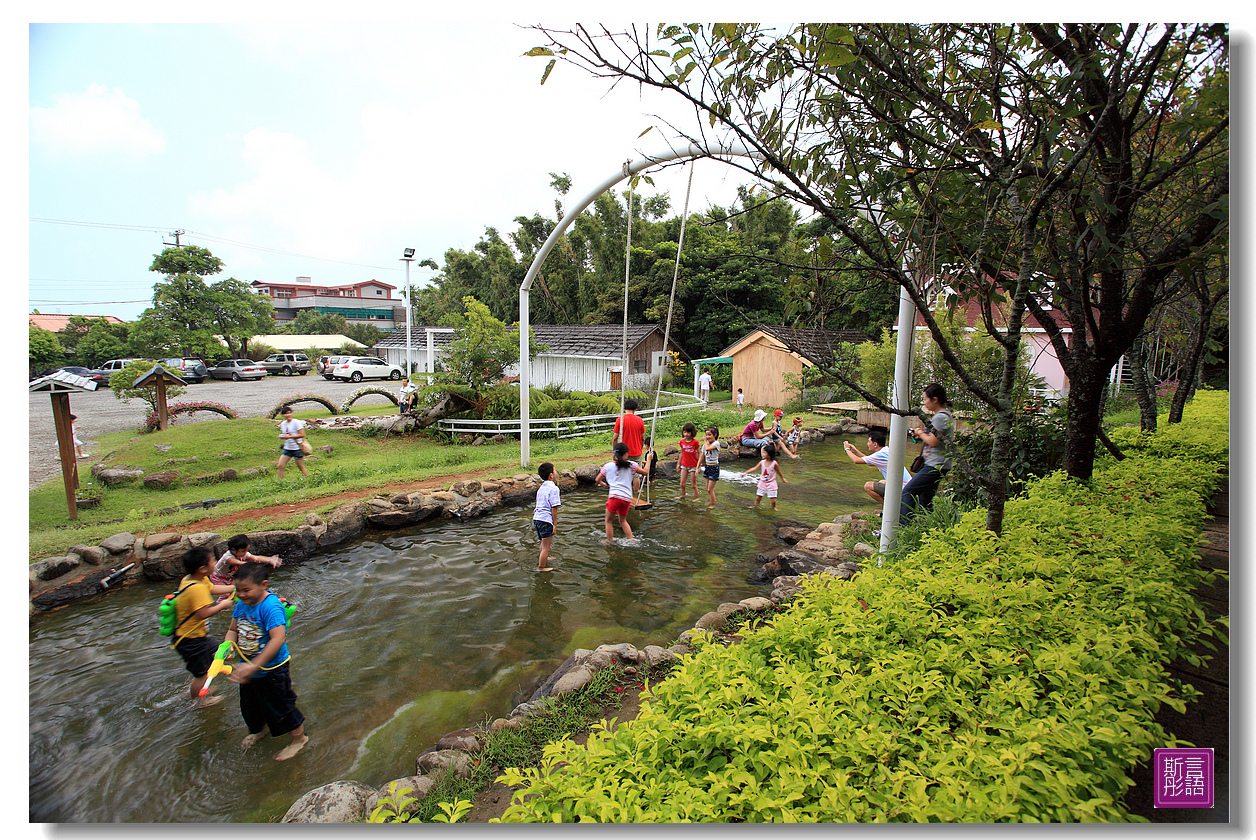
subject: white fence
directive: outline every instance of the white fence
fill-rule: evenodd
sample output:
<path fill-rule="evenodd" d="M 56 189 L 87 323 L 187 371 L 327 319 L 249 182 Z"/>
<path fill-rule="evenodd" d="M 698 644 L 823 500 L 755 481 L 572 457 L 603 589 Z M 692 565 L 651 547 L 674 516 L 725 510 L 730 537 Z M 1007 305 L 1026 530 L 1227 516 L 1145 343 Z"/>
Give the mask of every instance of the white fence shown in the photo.
<path fill-rule="evenodd" d="M 547 418 L 530 418 L 529 429 L 532 436 L 544 437 L 571 438 L 602 433 L 612 430 L 619 414 Z M 435 424 L 439 430 L 455 434 L 460 433 L 491 435 L 501 434 L 515 436 L 521 435 L 521 421 L 517 419 L 498 420 L 444 419 Z M 657 409 L 657 416 L 662 417 L 673 412 L 705 407 L 706 403 L 690 395 L 671 392 L 662 393 L 682 399 L 683 403 Z M 655 414 L 654 407 L 639 407 L 635 413 L 646 421 L 647 429 Z"/>

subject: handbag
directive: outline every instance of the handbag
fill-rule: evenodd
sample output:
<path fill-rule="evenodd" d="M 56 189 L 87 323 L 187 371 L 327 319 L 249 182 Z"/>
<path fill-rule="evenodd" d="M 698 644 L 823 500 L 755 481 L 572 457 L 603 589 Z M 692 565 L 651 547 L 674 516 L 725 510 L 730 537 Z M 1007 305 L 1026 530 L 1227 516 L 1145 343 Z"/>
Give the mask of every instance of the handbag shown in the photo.
<path fill-rule="evenodd" d="M 922 452 L 915 458 L 910 467 L 910 472 L 913 474 L 918 473 L 925 465 L 925 460 L 922 446 Z"/>
<path fill-rule="evenodd" d="M 299 447 L 303 454 L 307 456 L 311 455 L 313 450 L 312 447 L 306 439 L 303 437 L 299 439 Z"/>

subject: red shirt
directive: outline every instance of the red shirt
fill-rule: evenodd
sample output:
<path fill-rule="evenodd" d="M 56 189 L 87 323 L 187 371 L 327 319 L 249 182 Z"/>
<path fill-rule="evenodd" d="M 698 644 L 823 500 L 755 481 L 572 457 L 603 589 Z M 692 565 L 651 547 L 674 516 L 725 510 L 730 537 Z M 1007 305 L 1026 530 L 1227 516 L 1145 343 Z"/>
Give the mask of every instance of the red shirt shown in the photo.
<path fill-rule="evenodd" d="M 679 442 L 679 446 L 681 454 L 680 459 L 679 466 L 683 468 L 696 468 L 698 464 L 699 443 L 696 439 L 688 440 L 682 438 Z"/>
<path fill-rule="evenodd" d="M 626 413 L 616 420 L 614 427 L 614 434 L 627 445 L 629 458 L 638 458 L 642 455 L 645 425 L 643 419 L 634 414 Z"/>

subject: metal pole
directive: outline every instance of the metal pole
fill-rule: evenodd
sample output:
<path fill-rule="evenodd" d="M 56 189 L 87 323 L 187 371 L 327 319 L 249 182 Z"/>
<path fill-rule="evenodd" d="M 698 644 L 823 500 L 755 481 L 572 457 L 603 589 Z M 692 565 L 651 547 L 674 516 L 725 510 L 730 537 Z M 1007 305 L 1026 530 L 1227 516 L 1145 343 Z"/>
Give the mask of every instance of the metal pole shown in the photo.
<path fill-rule="evenodd" d="M 623 167 L 596 187 L 581 201 L 570 208 L 537 252 L 520 287 L 520 340 L 521 466 L 528 466 L 529 454 L 529 431 L 527 408 L 529 383 L 526 375 L 528 368 L 526 353 L 528 342 L 527 295 L 533 282 L 549 252 L 571 224 L 596 198 L 619 182 L 651 166 L 671 160 L 722 155 L 757 158 L 760 154 L 741 145 L 715 145 L 707 147 L 691 144 L 681 149 L 672 148 L 658 154 L 642 158 Z"/>
<path fill-rule="evenodd" d="M 414 259 L 413 255 L 401 258 L 406 264 L 406 377 L 409 378 L 413 371 L 412 356 L 411 328 L 412 316 L 412 292 L 410 284 L 410 264 Z"/>
<path fill-rule="evenodd" d="M 902 492 L 902 473 L 905 461 L 907 417 L 892 413 L 889 436 L 889 456 L 882 515 L 880 551 L 886 553 L 898 524 Z M 906 410 L 910 407 L 911 393 L 912 356 L 914 348 L 915 308 L 907 289 L 903 287 L 900 291 L 900 300 L 898 316 L 899 332 L 897 339 L 893 404 L 896 409 Z M 912 251 L 905 253 L 904 268 L 908 268 L 908 260 L 914 261 L 918 252 Z"/>

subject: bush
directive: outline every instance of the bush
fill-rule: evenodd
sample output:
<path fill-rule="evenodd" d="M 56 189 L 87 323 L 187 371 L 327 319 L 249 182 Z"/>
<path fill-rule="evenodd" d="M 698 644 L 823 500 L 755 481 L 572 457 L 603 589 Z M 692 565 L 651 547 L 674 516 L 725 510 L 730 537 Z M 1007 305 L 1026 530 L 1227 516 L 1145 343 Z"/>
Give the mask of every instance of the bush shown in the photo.
<path fill-rule="evenodd" d="M 1199 569 L 1194 558 L 1205 499 L 1218 485 L 1227 453 L 1217 448 L 1212 459 L 1132 458 L 1097 469 L 1091 482 L 1077 482 L 1057 473 L 1031 483 L 1025 497 L 1008 502 L 1003 536 L 986 532 L 981 509 L 962 514 L 958 525 L 926 534 L 919 549 L 892 566 L 867 568 L 850 582 L 819 574 L 802 580 L 803 593 L 767 628 L 746 633 L 744 643 L 726 648 L 698 636 L 673 677 L 656 687 L 635 722 L 593 733 L 582 750 L 565 741 L 546 748 L 539 768 L 507 771 L 500 780 L 520 787 L 502 821 L 683 822 L 1016 822 L 1137 821 L 1122 805 L 1131 769 L 1149 759 L 1153 747 L 1179 745 L 1154 718 L 1163 704 L 1181 713 L 1198 692 L 1169 675 L 1164 666 L 1177 659 L 1198 666 L 1197 646 L 1224 639 L 1228 619 L 1210 620 L 1192 593 L 1219 573 Z"/>
<path fill-rule="evenodd" d="M 1012 458 L 1008 478 L 1008 497 L 1020 494 L 1028 481 L 1045 476 L 1062 467 L 1067 434 L 1067 419 L 1064 404 L 1051 408 L 1019 415 L 1013 423 L 1011 440 Z M 993 430 L 988 427 L 980 427 L 956 434 L 956 442 L 963 460 L 977 470 L 985 469 L 990 463 L 993 444 Z M 967 506 L 976 505 L 989 506 L 989 492 L 957 464 L 948 475 L 951 492 L 958 503 Z"/>

